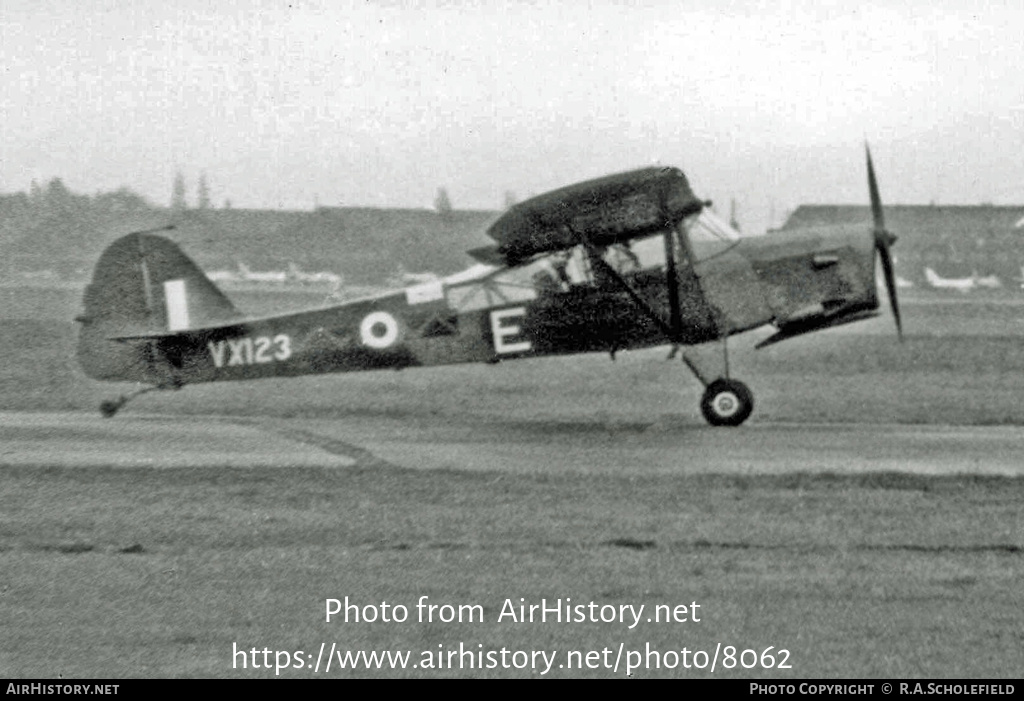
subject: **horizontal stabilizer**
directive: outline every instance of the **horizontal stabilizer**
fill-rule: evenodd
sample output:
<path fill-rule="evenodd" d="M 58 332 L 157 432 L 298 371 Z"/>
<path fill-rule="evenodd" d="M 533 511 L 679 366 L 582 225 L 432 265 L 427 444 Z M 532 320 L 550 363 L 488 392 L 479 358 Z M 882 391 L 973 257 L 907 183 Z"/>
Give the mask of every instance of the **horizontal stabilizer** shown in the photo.
<path fill-rule="evenodd" d="M 180 330 L 161 332 L 149 332 L 129 333 L 108 336 L 107 340 L 120 342 L 141 341 L 157 341 L 185 335 L 211 336 L 218 335 L 232 335 L 243 331 L 246 325 L 239 323 L 230 323 L 221 325 L 201 327 L 196 327 Z"/>

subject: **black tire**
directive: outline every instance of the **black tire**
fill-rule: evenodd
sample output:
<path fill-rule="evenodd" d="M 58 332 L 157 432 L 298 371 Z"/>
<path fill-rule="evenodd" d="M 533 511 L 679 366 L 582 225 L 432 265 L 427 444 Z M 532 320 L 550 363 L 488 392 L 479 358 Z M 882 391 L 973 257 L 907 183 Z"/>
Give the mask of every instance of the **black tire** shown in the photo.
<path fill-rule="evenodd" d="M 734 380 L 719 379 L 708 385 L 701 402 L 701 410 L 708 423 L 714 426 L 739 426 L 749 417 L 753 409 L 753 395 L 747 386 L 741 382 Z"/>

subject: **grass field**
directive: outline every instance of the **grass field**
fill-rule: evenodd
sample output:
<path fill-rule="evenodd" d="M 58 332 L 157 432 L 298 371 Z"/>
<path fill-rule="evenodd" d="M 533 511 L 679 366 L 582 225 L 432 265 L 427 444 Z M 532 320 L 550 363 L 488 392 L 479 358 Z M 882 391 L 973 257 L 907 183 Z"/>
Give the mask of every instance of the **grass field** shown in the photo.
<path fill-rule="evenodd" d="M 549 676 L 624 677 L 625 669 L 562 669 L 569 651 L 682 651 L 714 651 L 717 645 L 788 652 L 789 669 L 725 668 L 721 656 L 714 677 L 799 678 L 1020 677 L 1024 644 L 1024 480 L 1004 477 L 821 474 L 813 460 L 783 476 L 583 474 L 558 469 L 559 439 L 578 430 L 583 440 L 616 447 L 645 433 L 615 429 L 676 424 L 702 432 L 698 384 L 660 349 L 620 355 L 614 364 L 604 356 L 195 387 L 142 397 L 125 412 L 266 422 L 278 419 L 350 420 L 377 417 L 423 432 L 453 424 L 470 433 L 509 423 L 551 436 L 552 459 L 513 473 L 410 469 L 354 448 L 355 465 L 334 469 L 227 469 L 209 463 L 182 470 L 3 468 L 0 502 L 0 677 L 274 677 L 275 669 L 241 669 L 232 647 L 302 652 L 315 658 L 321 643 L 347 649 L 410 651 L 418 664 L 424 651 L 559 651 Z M 753 387 L 757 402 L 751 425 L 779 422 L 977 424 L 1024 424 L 1022 306 L 995 300 L 976 304 L 952 299 L 904 306 L 909 338 L 899 346 L 884 320 L 806 337 L 755 353 L 746 338 L 733 343 L 732 372 Z M 89 411 L 124 389 L 81 377 L 73 360 L 75 297 L 69 293 L 7 293 L 0 345 L 0 410 Z M 700 604 L 700 623 L 517 623 L 497 620 L 505 600 L 530 603 L 558 599 L 616 605 Z M 385 601 L 410 607 L 407 623 L 325 623 L 325 599 L 348 597 L 362 605 Z M 535 669 L 338 670 L 328 676 L 539 676 Z M 420 596 L 436 604 L 481 604 L 483 623 L 414 622 Z M 633 669 L 633 676 L 712 677 L 710 669 L 667 668 Z M 310 677 L 314 670 L 287 668 L 280 677 Z"/>
<path fill-rule="evenodd" d="M 236 471 L 204 467 L 189 471 L 5 470 L 0 607 L 6 628 L 0 667 L 11 676 L 274 676 L 274 671 L 232 669 L 232 647 L 314 652 L 323 641 L 351 649 L 449 650 L 461 643 L 475 650 L 599 650 L 625 643 L 626 649 L 713 650 L 716 644 L 790 651 L 791 670 L 717 670 L 714 676 L 793 677 L 1019 677 L 1022 610 L 1019 479 L 792 476 L 784 479 L 724 477 L 626 479 L 550 474 L 500 478 L 470 473 L 429 473 L 378 466 L 326 471 Z M 519 623 L 496 621 L 505 598 L 532 603 L 569 597 L 576 602 L 646 605 L 700 603 L 700 622 L 624 625 L 609 623 Z M 325 598 L 350 598 L 362 605 L 385 601 L 413 608 L 424 594 L 437 604 L 482 604 L 484 623 L 324 623 Z M 709 671 L 638 669 L 634 676 L 707 676 Z M 436 676 L 436 671 L 341 672 L 332 675 Z M 611 677 L 609 669 L 571 671 L 572 675 Z M 519 676 L 515 671 L 483 670 L 484 676 Z M 309 676 L 310 670 L 287 670 L 281 676 Z"/>

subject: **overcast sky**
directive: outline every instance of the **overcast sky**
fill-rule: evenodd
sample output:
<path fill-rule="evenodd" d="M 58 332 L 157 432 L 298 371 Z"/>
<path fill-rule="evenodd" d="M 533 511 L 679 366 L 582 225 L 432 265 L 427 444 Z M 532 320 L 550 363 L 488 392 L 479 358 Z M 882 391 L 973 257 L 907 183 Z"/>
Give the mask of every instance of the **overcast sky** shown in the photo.
<path fill-rule="evenodd" d="M 158 204 L 168 204 L 176 171 L 185 174 L 192 202 L 199 174 L 205 171 L 216 205 L 229 198 L 236 207 L 309 209 L 317 199 L 322 205 L 431 206 L 437 187 L 445 186 L 456 208 L 498 209 L 507 190 L 523 197 L 579 180 L 656 163 L 682 166 L 700 196 L 714 199 L 722 212 L 736 197 L 740 222 L 756 230 L 801 202 L 867 203 L 863 142 L 870 141 L 885 203 L 1024 203 L 1024 10 L 1019 2 L 961 1 L 821 2 L 611 2 L 360 2 L 0 0 L 0 126 L 0 192 L 20 191 L 58 176 L 73 190 L 89 193 L 128 185 Z"/>

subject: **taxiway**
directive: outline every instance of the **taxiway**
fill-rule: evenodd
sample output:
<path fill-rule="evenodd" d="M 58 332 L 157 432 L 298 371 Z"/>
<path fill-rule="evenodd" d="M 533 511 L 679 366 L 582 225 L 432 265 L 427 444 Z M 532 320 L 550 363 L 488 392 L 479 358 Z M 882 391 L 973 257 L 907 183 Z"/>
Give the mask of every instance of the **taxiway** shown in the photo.
<path fill-rule="evenodd" d="M 912 425 L 751 423 L 738 429 L 715 429 L 686 420 L 647 423 L 604 421 L 486 421 L 455 423 L 429 418 L 412 421 L 381 417 L 351 418 L 344 420 L 276 419 L 218 416 L 168 416 L 126 413 L 111 420 L 83 412 L 1 412 L 0 417 L 0 464 L 25 466 L 186 468 L 191 467 L 329 467 L 386 465 L 411 469 L 535 473 L 624 474 L 645 475 L 835 473 L 901 472 L 932 475 L 969 474 L 1017 476 L 1024 474 L 1024 430 L 1012 427 Z"/>

